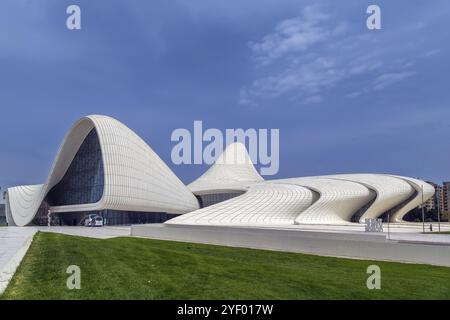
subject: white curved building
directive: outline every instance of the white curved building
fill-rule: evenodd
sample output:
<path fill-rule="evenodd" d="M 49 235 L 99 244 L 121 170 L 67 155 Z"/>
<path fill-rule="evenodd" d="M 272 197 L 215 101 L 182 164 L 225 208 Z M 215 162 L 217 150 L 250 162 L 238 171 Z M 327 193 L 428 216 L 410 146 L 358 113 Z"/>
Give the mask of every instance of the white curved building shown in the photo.
<path fill-rule="evenodd" d="M 123 224 L 165 222 L 171 224 L 237 225 L 340 224 L 354 222 L 363 222 L 367 218 L 390 217 L 391 221 L 400 222 L 406 214 L 434 194 L 434 188 L 425 182 L 411 178 L 380 174 L 352 174 L 283 179 L 265 181 L 256 171 L 244 145 L 237 143 L 229 145 L 213 166 L 187 188 L 150 147 L 130 129 L 116 120 L 106 116 L 95 115 L 82 118 L 69 130 L 58 152 L 46 182 L 40 185 L 10 187 L 6 193 L 6 216 L 9 225 L 23 226 L 31 224 L 48 224 L 49 216 L 52 224 L 79 225 L 88 214 L 100 215 L 106 224 Z"/>
<path fill-rule="evenodd" d="M 417 179 L 379 174 L 358 174 L 336 175 L 281 179 L 265 181 L 256 172 L 244 146 L 239 143 L 229 145 L 224 153 L 213 166 L 199 178 L 188 186 L 197 197 L 203 208 L 177 217 L 166 222 L 167 224 L 208 225 L 244 225 L 249 226 L 266 225 L 323 224 L 345 224 L 353 222 L 364 222 L 366 218 L 390 218 L 391 221 L 400 222 L 407 213 L 434 195 L 434 187 Z M 239 164 L 228 161 L 224 163 L 225 154 L 227 159 L 241 159 Z"/>
<path fill-rule="evenodd" d="M 160 222 L 166 220 L 167 214 L 180 214 L 200 208 L 195 197 L 148 145 L 130 129 L 113 118 L 95 115 L 83 118 L 74 124 L 66 136 L 57 154 L 46 183 L 42 185 L 9 188 L 7 192 L 6 207 L 9 225 L 25 226 L 37 218 L 47 219 L 47 213 L 49 209 L 55 218 L 61 219 L 60 223 L 76 225 L 80 223 L 84 216 L 90 213 L 100 213 L 112 223 Z"/>

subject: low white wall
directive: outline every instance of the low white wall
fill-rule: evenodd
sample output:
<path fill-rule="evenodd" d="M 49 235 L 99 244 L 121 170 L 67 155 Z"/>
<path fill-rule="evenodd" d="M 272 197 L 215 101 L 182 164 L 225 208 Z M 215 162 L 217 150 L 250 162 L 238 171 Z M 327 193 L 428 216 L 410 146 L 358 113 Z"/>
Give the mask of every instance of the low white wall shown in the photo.
<path fill-rule="evenodd" d="M 133 225 L 131 229 L 132 236 L 166 240 L 200 243 L 281 251 L 305 253 L 327 256 L 343 257 L 373 260 L 379 260 L 437 265 L 450 267 L 450 245 L 442 245 L 407 243 L 387 240 L 385 234 L 367 233 L 342 233 L 271 229 L 238 227 L 204 226 L 176 225 L 153 224 L 151 225 Z"/>

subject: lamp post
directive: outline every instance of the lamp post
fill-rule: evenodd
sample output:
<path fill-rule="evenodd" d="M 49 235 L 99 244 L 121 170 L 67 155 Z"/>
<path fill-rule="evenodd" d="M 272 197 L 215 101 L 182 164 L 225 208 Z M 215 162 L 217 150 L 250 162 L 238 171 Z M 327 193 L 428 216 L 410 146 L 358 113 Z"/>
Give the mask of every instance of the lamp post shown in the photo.
<path fill-rule="evenodd" d="M 438 229 L 439 233 L 441 232 L 441 228 L 440 223 L 441 223 L 440 218 L 440 195 L 438 191 L 437 198 L 437 205 L 438 221 Z"/>
<path fill-rule="evenodd" d="M 423 233 L 425 233 L 425 223 L 424 218 L 425 220 L 424 209 L 424 198 L 423 183 L 421 186 L 422 206 L 421 204 L 422 208 L 422 219 L 423 229 Z"/>
<path fill-rule="evenodd" d="M 48 210 L 47 215 L 47 225 L 50 229 L 51 223 L 51 210 Z"/>
<path fill-rule="evenodd" d="M 390 240 L 390 215 L 388 212 L 388 217 L 387 215 L 388 221 L 387 220 L 388 223 L 388 240 Z"/>

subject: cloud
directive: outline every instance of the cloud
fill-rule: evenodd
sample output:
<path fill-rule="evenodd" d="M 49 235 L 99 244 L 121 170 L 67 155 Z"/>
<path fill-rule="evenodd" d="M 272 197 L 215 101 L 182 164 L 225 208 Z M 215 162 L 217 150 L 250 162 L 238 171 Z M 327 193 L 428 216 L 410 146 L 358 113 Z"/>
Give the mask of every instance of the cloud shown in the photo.
<path fill-rule="evenodd" d="M 440 53 L 442 51 L 438 49 L 433 49 L 435 50 L 430 50 L 425 53 L 425 56 L 428 57 L 436 55 Z"/>
<path fill-rule="evenodd" d="M 315 95 L 307 97 L 301 102 L 305 104 L 309 104 L 320 103 L 322 101 L 322 97 L 318 95 Z"/>
<path fill-rule="evenodd" d="M 249 45 L 259 61 L 263 64 L 267 64 L 285 55 L 307 50 L 314 44 L 325 41 L 332 35 L 333 31 L 324 28 L 319 24 L 328 20 L 329 16 L 321 12 L 314 6 L 307 6 L 300 16 L 293 18 L 284 20 L 277 24 L 274 31 L 263 37 L 261 41 L 257 42 L 251 42 Z M 335 32 L 339 32 L 343 30 L 345 26 L 341 26 Z"/>
<path fill-rule="evenodd" d="M 407 71 L 405 72 L 393 73 L 389 73 L 383 74 L 379 76 L 374 80 L 373 85 L 374 85 L 373 89 L 378 91 L 383 89 L 394 84 L 395 83 L 412 76 L 415 72 Z"/>
<path fill-rule="evenodd" d="M 342 97 L 355 98 L 363 94 L 374 90 L 378 91 L 414 75 L 410 69 L 415 65 L 411 61 L 404 57 L 402 51 L 392 49 L 384 43 L 378 43 L 384 39 L 378 34 L 367 32 L 357 34 L 348 28 L 348 21 L 340 20 L 329 14 L 322 12 L 318 6 L 309 6 L 304 9 L 300 15 L 280 21 L 275 27 L 273 31 L 262 37 L 260 41 L 249 43 L 256 66 L 254 80 L 241 90 L 240 103 L 256 105 L 259 101 L 283 97 L 306 104 L 321 102 L 328 90 L 348 81 L 347 92 L 342 92 Z M 369 78 L 364 85 L 359 79 Z M 392 55 L 401 56 L 401 59 L 394 59 Z"/>
<path fill-rule="evenodd" d="M 319 93 L 325 88 L 333 86 L 337 82 L 342 79 L 345 75 L 342 70 L 337 67 L 334 59 L 330 58 L 323 58 L 319 57 L 307 63 L 295 61 L 286 69 L 279 74 L 274 75 L 255 80 L 249 89 L 244 91 L 240 98 L 245 97 L 245 101 L 250 101 L 252 97 L 261 97 L 274 98 L 295 91 L 293 99 L 303 101 L 304 103 L 321 101 Z"/>

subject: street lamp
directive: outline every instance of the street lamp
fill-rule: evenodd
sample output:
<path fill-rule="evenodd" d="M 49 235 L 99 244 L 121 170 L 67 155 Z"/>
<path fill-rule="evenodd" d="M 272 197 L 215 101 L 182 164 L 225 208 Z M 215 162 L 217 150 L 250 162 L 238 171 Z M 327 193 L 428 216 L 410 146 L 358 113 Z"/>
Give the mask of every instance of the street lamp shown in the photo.
<path fill-rule="evenodd" d="M 423 229 L 423 233 L 425 233 L 425 223 L 424 218 L 425 220 L 424 209 L 424 192 L 423 190 L 424 188 L 422 183 L 421 188 L 422 204 L 422 217 Z"/>
<path fill-rule="evenodd" d="M 438 189 L 437 192 L 438 190 L 437 195 L 437 205 L 438 221 L 438 229 L 439 233 L 441 232 L 440 219 L 440 194 Z"/>
<path fill-rule="evenodd" d="M 47 227 L 49 227 L 50 229 L 51 223 L 51 210 L 48 210 L 47 215 Z"/>

